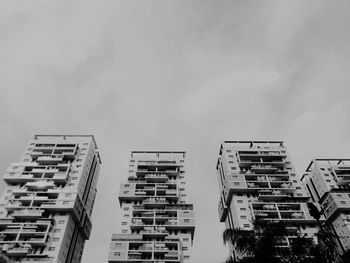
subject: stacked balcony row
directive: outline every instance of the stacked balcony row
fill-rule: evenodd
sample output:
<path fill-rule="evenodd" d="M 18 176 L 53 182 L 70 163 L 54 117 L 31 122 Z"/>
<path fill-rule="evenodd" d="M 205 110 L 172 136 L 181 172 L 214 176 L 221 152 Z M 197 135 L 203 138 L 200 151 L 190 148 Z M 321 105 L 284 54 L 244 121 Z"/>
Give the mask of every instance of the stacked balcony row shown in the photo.
<path fill-rule="evenodd" d="M 122 235 L 114 235 L 110 248 L 109 259 L 110 261 L 125 262 L 155 262 L 159 263 L 172 262 L 181 262 L 181 243 L 178 241 L 144 241 L 140 235 L 133 234 L 128 236 L 127 240 L 123 240 Z"/>

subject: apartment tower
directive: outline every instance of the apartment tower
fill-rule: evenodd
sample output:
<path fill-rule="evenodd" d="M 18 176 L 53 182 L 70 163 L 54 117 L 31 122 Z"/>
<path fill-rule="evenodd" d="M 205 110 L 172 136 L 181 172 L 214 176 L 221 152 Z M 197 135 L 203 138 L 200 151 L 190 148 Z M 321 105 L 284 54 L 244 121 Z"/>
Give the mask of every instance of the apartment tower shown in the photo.
<path fill-rule="evenodd" d="M 189 262 L 191 248 L 195 231 L 193 205 L 186 202 L 185 183 L 185 171 L 184 167 L 185 157 L 185 152 L 135 151 L 131 153 L 128 174 L 128 181 L 120 185 L 119 200 L 121 210 L 122 222 L 120 234 L 113 234 L 112 237 L 108 259 L 109 263 L 117 263 L 138 262 L 147 263 L 152 262 L 156 263 Z"/>
<path fill-rule="evenodd" d="M 326 222 L 334 232 L 339 242 L 342 251 L 345 252 L 350 249 L 350 159 L 315 159 L 311 161 L 302 178 L 303 183 L 307 189 L 313 201 L 320 204 L 321 208 L 326 220 Z"/>
<path fill-rule="evenodd" d="M 11 262 L 26 263 L 40 262 L 59 263 L 80 263 L 85 241 L 89 239 L 91 228 L 91 215 L 96 194 L 96 185 L 101 161 L 97 149 L 94 137 L 89 135 L 36 135 L 27 146 L 23 155 L 19 162 L 12 163 L 5 173 L 4 180 L 6 184 L 6 189 L 0 200 L 0 246 L 2 254 Z"/>
<path fill-rule="evenodd" d="M 282 141 L 225 141 L 221 144 L 217 166 L 217 172 L 220 192 L 219 211 L 220 222 L 225 222 L 226 228 L 239 228 L 245 230 L 252 230 L 253 226 L 251 222 L 255 219 L 291 223 L 296 227 L 287 227 L 288 235 L 278 245 L 281 249 L 289 247 L 291 241 L 296 235 L 299 230 L 304 236 L 315 239 L 314 235 L 317 231 L 316 227 L 317 221 L 310 215 L 307 204 L 310 199 L 303 187 Z"/>

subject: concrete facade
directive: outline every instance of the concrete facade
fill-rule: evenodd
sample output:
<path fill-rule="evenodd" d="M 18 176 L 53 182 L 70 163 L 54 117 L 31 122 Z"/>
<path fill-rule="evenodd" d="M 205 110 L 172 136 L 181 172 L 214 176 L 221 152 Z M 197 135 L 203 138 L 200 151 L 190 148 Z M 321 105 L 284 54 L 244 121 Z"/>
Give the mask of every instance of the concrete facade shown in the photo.
<path fill-rule="evenodd" d="M 193 205 L 186 202 L 185 183 L 185 171 L 184 167 L 185 157 L 185 152 L 143 152 L 133 151 L 130 157 L 128 176 L 128 181 L 121 184 L 119 194 L 119 201 L 122 212 L 122 228 L 121 233 L 112 235 L 112 237 L 108 259 L 108 263 L 145 262 L 167 263 L 174 262 L 189 262 L 195 227 Z"/>
<path fill-rule="evenodd" d="M 314 202 L 319 203 L 326 220 L 326 221 L 336 235 L 343 253 L 344 252 L 350 249 L 350 159 L 314 159 L 311 162 L 301 180 L 309 192 Z"/>
<path fill-rule="evenodd" d="M 317 222 L 310 214 L 307 204 L 311 199 L 303 187 L 282 141 L 226 141 L 221 144 L 216 170 L 217 169 L 220 193 L 220 197 L 218 209 L 220 221 L 225 223 L 226 228 L 237 228 L 245 230 L 253 230 L 252 220 L 256 219 L 272 221 L 283 221 L 294 224 L 296 227 L 288 227 L 288 236 L 278 245 L 282 248 L 287 248 L 298 231 L 307 237 L 316 241 L 315 237 Z"/>
<path fill-rule="evenodd" d="M 3 254 L 10 259 L 10 262 L 27 263 L 39 262 L 62 263 L 80 263 L 85 241 L 89 239 L 91 228 L 91 215 L 96 194 L 96 185 L 101 161 L 98 153 L 96 144 L 93 136 L 87 135 L 78 136 L 72 135 L 36 135 L 29 143 L 20 161 L 12 164 L 7 170 L 3 179 L 7 186 L 0 200 L 0 248 Z"/>

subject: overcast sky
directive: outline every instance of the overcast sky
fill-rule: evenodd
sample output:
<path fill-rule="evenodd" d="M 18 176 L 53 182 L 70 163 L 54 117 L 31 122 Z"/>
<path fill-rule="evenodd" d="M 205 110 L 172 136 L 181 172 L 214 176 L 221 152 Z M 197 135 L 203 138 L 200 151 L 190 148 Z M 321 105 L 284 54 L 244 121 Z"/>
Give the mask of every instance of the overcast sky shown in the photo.
<path fill-rule="evenodd" d="M 126 181 L 128 158 L 131 150 L 187 150 L 187 191 L 196 211 L 196 231 L 191 263 L 218 263 L 226 257 L 227 250 L 222 243 L 221 234 L 223 227 L 217 216 L 218 190 L 215 167 L 221 140 L 271 139 L 284 140 L 300 175 L 313 157 L 349 157 L 350 67 L 350 1 L 207 1 L 203 0 L 193 1 L 115 1 L 1 1 L 0 12 L 0 133 L 0 170 L 5 171 L 9 164 L 18 160 L 31 137 L 37 133 L 94 134 L 101 153 L 103 164 L 98 185 L 98 194 L 93 213 L 93 232 L 85 247 L 82 263 L 106 262 L 111 234 L 120 231 L 120 213 L 117 197 L 120 182 Z"/>

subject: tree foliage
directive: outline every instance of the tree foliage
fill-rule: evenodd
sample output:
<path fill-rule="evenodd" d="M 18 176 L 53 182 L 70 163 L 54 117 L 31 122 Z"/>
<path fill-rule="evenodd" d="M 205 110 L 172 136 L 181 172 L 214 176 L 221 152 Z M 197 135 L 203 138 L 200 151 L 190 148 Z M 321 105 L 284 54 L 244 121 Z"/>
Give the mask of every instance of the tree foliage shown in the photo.
<path fill-rule="evenodd" d="M 298 228 L 294 225 L 279 221 L 275 222 L 261 221 L 257 220 L 253 222 L 253 230 L 232 229 L 228 229 L 223 232 L 223 237 L 224 243 L 228 243 L 231 247 L 232 252 L 226 263 L 313 263 L 345 263 L 350 261 L 345 261 L 341 258 L 339 249 L 335 240 L 335 236 L 325 224 L 320 224 L 319 229 L 316 235 L 318 241 L 316 244 L 313 239 L 305 235 L 303 235 L 298 231 L 293 233 L 294 238 L 290 240 L 290 247 L 282 246 L 288 233 L 288 228 Z"/>

